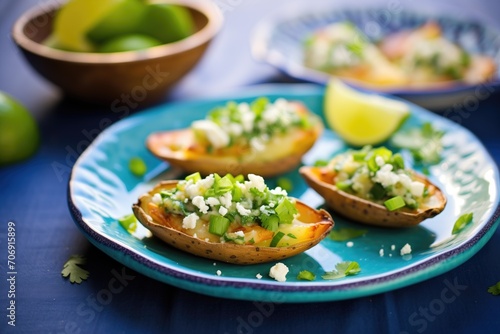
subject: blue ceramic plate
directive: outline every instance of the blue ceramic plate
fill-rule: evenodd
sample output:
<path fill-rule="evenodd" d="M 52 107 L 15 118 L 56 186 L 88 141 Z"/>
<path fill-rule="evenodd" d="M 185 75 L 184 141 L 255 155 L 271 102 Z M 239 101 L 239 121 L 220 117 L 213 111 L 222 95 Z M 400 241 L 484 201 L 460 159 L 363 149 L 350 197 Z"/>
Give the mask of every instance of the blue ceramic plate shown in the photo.
<path fill-rule="evenodd" d="M 348 20 L 352 22 L 366 34 L 369 39 L 376 41 L 393 32 L 418 27 L 432 19 L 439 23 L 443 30 L 444 35 L 452 41 L 464 47 L 468 52 L 483 54 L 493 57 L 497 63 L 497 72 L 493 81 L 481 85 L 481 89 L 486 88 L 493 90 L 494 87 L 500 87 L 500 40 L 497 32 L 477 22 L 462 21 L 451 17 L 439 16 L 432 16 L 399 10 L 391 12 L 383 8 L 352 9 L 316 8 L 312 11 L 308 8 L 292 7 L 294 8 L 278 15 L 273 15 L 262 20 L 257 26 L 253 34 L 251 43 L 253 56 L 257 59 L 268 63 L 276 67 L 293 77 L 310 82 L 325 84 L 331 76 L 323 72 L 317 71 L 303 66 L 303 42 L 313 32 L 320 28 L 336 22 Z M 445 108 L 457 102 L 462 102 L 466 99 L 468 94 L 474 93 L 477 87 L 458 83 L 447 87 L 417 88 L 412 89 L 404 88 L 376 89 L 372 86 L 364 88 L 397 95 L 430 108 Z M 360 83 L 356 83 L 360 88 Z"/>
<path fill-rule="evenodd" d="M 241 266 L 211 261 L 177 250 L 150 236 L 143 227 L 131 235 L 117 222 L 118 218 L 131 213 L 131 206 L 139 196 L 161 179 L 178 178 L 183 175 L 152 156 L 144 146 L 145 139 L 151 132 L 188 127 L 193 120 L 203 118 L 211 108 L 224 104 L 227 100 L 250 101 L 259 96 L 267 96 L 272 100 L 279 97 L 302 101 L 315 113 L 322 114 L 323 88 L 313 85 L 268 85 L 245 89 L 244 93 L 232 95 L 228 97 L 162 105 L 119 121 L 104 131 L 81 156 L 74 166 L 69 184 L 69 206 L 76 224 L 93 244 L 116 260 L 145 275 L 180 288 L 218 297 L 279 302 L 305 302 L 338 300 L 365 296 L 404 287 L 443 273 L 461 264 L 481 249 L 491 236 L 498 224 L 499 174 L 496 165 L 476 137 L 460 126 L 414 105 L 410 105 L 412 116 L 404 126 L 411 127 L 429 121 L 446 132 L 444 139 L 447 146 L 442 163 L 430 169 L 430 178 L 448 195 L 448 205 L 440 215 L 423 223 L 417 227 L 397 230 L 363 226 L 333 215 L 337 228 L 348 227 L 367 230 L 365 235 L 352 240 L 353 246 L 327 238 L 307 252 L 282 261 L 291 269 L 285 282 L 278 282 L 268 277 L 269 268 L 275 263 Z M 326 159 L 347 147 L 332 131 L 326 130 L 318 142 L 303 158 L 303 164 L 312 164 L 319 159 Z M 324 202 L 315 192 L 308 188 L 296 170 L 284 175 L 295 183 L 290 194 L 313 206 L 321 206 Z M 363 270 L 358 275 L 336 280 L 325 280 L 320 277 L 326 271 L 331 271 L 339 261 L 357 261 Z M 149 172 L 144 178 L 135 177 L 128 169 L 128 160 L 137 155 L 146 162 Z M 475 219 L 460 234 L 451 235 L 452 228 L 458 216 L 472 211 Z M 315 281 L 300 281 L 296 279 L 298 272 L 305 269 L 314 272 L 317 277 Z M 408 242 L 412 248 L 411 255 L 401 256 L 399 251 Z M 270 186 L 274 186 L 277 179 L 268 179 Z M 261 274 L 263 278 L 257 279 L 256 274 Z"/>

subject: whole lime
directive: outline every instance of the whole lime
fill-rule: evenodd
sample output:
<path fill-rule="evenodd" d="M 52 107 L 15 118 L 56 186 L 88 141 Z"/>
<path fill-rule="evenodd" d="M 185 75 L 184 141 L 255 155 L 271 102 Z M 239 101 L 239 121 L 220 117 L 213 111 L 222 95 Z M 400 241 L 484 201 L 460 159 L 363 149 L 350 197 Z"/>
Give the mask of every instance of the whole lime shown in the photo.
<path fill-rule="evenodd" d="M 9 95 L 0 91 L 0 165 L 4 165 L 9 164 L 23 160 L 29 157 L 35 153 L 39 145 L 39 132 L 37 124 L 33 117 L 25 107 Z"/>

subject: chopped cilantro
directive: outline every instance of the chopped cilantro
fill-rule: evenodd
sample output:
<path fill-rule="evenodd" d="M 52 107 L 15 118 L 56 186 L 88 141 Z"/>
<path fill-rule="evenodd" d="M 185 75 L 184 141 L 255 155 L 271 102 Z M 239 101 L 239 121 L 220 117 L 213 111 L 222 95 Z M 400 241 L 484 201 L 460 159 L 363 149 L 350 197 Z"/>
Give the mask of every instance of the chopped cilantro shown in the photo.
<path fill-rule="evenodd" d="M 366 234 L 369 230 L 350 228 L 337 228 L 339 229 L 334 229 L 330 232 L 329 237 L 331 239 L 335 241 L 344 241 L 357 238 L 362 236 Z"/>
<path fill-rule="evenodd" d="M 470 223 L 472 222 L 473 218 L 473 213 L 467 213 L 460 216 L 455 223 L 452 230 L 452 234 L 455 234 L 459 232 L 463 229 Z"/>
<path fill-rule="evenodd" d="M 358 274 L 361 270 L 361 269 L 358 263 L 354 261 L 344 261 L 346 262 L 341 262 L 336 264 L 335 269 L 329 272 L 327 272 L 321 277 L 326 280 L 330 280 L 342 278 L 348 276 L 352 276 Z"/>
<path fill-rule="evenodd" d="M 314 162 L 314 166 L 317 167 L 323 167 L 328 165 L 328 160 L 319 159 Z"/>
<path fill-rule="evenodd" d="M 86 263 L 86 259 L 82 256 L 78 255 L 72 255 L 66 262 L 63 267 L 61 273 L 63 277 L 69 277 L 70 282 L 80 284 L 82 281 L 87 279 L 89 275 L 88 271 L 78 266 Z"/>
<path fill-rule="evenodd" d="M 488 288 L 488 292 L 496 296 L 500 295 L 500 281 L 493 285 Z"/>
<path fill-rule="evenodd" d="M 302 280 L 306 280 L 311 281 L 315 279 L 316 277 L 316 275 L 315 274 L 311 272 L 306 270 L 301 270 L 303 271 L 300 271 L 297 277 L 297 279 Z"/>

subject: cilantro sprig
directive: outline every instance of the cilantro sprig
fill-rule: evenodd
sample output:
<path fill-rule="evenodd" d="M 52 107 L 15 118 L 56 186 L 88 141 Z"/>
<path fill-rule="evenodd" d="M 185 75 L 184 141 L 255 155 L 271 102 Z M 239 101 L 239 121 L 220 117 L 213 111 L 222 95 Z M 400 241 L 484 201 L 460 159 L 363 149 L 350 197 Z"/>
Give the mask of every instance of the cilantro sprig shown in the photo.
<path fill-rule="evenodd" d="M 500 281 L 493 285 L 488 288 L 488 292 L 496 296 L 500 295 Z"/>
<path fill-rule="evenodd" d="M 358 262 L 354 261 L 345 261 L 343 262 L 337 263 L 334 270 L 327 272 L 323 275 L 322 276 L 323 279 L 328 280 L 338 279 L 343 277 L 357 275 L 361 270 L 361 269 Z"/>
<path fill-rule="evenodd" d="M 86 258 L 82 256 L 78 255 L 72 255 L 65 263 L 61 272 L 62 276 L 66 278 L 69 277 L 70 282 L 80 284 L 82 281 L 87 279 L 89 275 L 88 271 L 79 266 L 86 263 Z"/>

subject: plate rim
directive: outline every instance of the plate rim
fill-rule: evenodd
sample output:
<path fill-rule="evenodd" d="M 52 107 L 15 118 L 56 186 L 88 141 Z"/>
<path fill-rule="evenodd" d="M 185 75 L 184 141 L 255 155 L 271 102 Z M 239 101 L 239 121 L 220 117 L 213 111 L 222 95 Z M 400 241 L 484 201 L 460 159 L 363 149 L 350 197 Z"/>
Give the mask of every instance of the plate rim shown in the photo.
<path fill-rule="evenodd" d="M 295 92 L 300 91 L 302 96 L 323 95 L 323 87 L 313 84 L 264 84 L 244 88 L 239 95 L 234 96 L 235 92 L 200 99 L 170 103 L 153 107 L 120 120 L 101 132 L 77 160 L 72 168 L 67 187 L 67 203 L 74 222 L 91 243 L 121 263 L 157 280 L 191 291 L 224 298 L 251 300 L 259 295 L 258 300 L 273 301 L 277 294 L 283 302 L 331 301 L 361 297 L 389 291 L 423 281 L 453 269 L 466 261 L 481 249 L 491 237 L 500 222 L 500 199 L 497 203 L 497 207 L 491 210 L 491 215 L 479 231 L 463 244 L 415 263 L 408 268 L 400 269 L 393 273 L 370 278 L 351 278 L 338 284 L 327 281 L 302 283 L 297 281 L 286 284 L 272 281 L 259 281 L 254 279 L 217 277 L 203 273 L 193 274 L 188 270 L 166 264 L 162 264 L 148 256 L 140 254 L 118 240 L 113 240 L 107 235 L 101 234 L 85 221 L 80 210 L 75 204 L 72 197 L 74 176 L 79 165 L 107 134 L 117 130 L 147 113 L 162 112 L 161 108 L 175 109 L 179 105 L 194 105 L 229 99 L 239 99 L 260 94 L 264 89 L 268 95 Z M 450 125 L 461 129 L 477 141 L 484 153 L 498 180 L 498 167 L 488 151 L 477 137 L 466 128 L 445 119 Z M 221 295 L 220 290 L 248 288 L 252 293 Z M 432 118 L 440 119 L 444 118 L 410 102 L 406 102 L 414 108 Z M 304 296 L 305 293 L 317 292 L 314 296 Z M 275 293 L 271 297 L 265 295 L 270 291 Z M 208 287 L 215 289 L 206 291 Z M 318 293 L 325 294 L 321 297 Z"/>
<path fill-rule="evenodd" d="M 284 73 L 293 78 L 312 83 L 323 85 L 327 83 L 329 77 L 335 77 L 322 72 L 308 68 L 300 64 L 294 62 L 291 65 L 283 61 L 283 54 L 279 53 L 280 59 L 278 61 L 271 51 L 276 49 L 269 47 L 269 39 L 272 34 L 272 30 L 276 25 L 311 16 L 318 15 L 319 11 L 311 10 L 308 6 L 306 10 L 300 13 L 296 7 L 278 14 L 272 13 L 261 19 L 253 28 L 250 35 L 250 48 L 252 56 L 255 60 L 267 63 Z M 373 86 L 361 84 L 355 81 L 346 80 L 346 83 L 360 90 L 367 90 L 382 93 L 401 96 L 410 96 L 416 98 L 428 96 L 455 94 L 470 91 L 482 86 L 491 87 L 495 89 L 500 88 L 500 69 L 498 69 L 493 80 L 476 84 L 458 84 L 451 87 L 426 88 L 386 88 L 382 87 L 378 88 Z M 419 18 L 438 19 L 453 21 L 460 24 L 475 24 L 479 25 L 489 34 L 500 34 L 500 29 L 496 29 L 489 25 L 484 24 L 473 18 L 456 18 L 448 14 L 435 13 L 431 14 L 413 9 L 402 9 L 397 15 L 412 15 Z M 374 6 L 365 8 L 344 6 L 340 7 L 330 5 L 321 7 L 321 9 L 326 10 L 330 13 L 355 11 L 362 12 L 376 12 L 384 8 Z M 496 62 L 496 66 L 500 67 L 500 63 Z M 500 43 L 498 52 L 500 53 Z"/>

